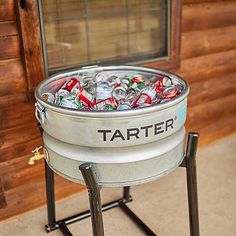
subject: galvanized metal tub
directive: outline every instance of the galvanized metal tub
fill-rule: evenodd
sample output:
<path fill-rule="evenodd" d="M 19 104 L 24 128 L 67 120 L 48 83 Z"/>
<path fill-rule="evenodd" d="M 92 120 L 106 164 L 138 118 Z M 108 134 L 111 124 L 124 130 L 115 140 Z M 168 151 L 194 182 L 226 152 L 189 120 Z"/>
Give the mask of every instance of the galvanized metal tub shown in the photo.
<path fill-rule="evenodd" d="M 145 144 L 166 138 L 181 129 L 184 125 L 186 117 L 187 101 L 187 96 L 189 92 L 189 88 L 186 82 L 179 77 L 173 74 L 159 70 L 141 67 L 127 66 L 105 66 L 101 67 L 84 68 L 79 70 L 75 70 L 55 75 L 44 81 L 36 88 L 35 95 L 37 101 L 36 106 L 36 116 L 46 133 L 58 140 L 71 144 L 90 147 L 125 147 Z M 68 80 L 64 77 L 70 76 L 76 73 L 81 73 L 88 74 L 101 72 L 114 75 L 129 75 L 160 76 L 166 76 L 171 78 L 173 82 L 177 82 L 182 84 L 184 88 L 183 93 L 179 96 L 165 103 L 138 109 L 122 111 L 80 111 L 67 108 L 63 108 L 49 103 L 43 100 L 40 96 L 45 92 L 56 91 Z"/>
<path fill-rule="evenodd" d="M 184 127 L 172 135 L 161 140 L 150 143 L 137 146 L 127 147 L 105 148 L 99 147 L 88 147 L 69 144 L 58 140 L 46 133 L 43 134 L 45 156 L 48 164 L 54 171 L 63 177 L 77 183 L 84 183 L 82 176 L 79 170 L 80 165 L 85 162 L 93 162 L 94 172 L 100 186 L 109 187 L 116 187 L 136 185 L 155 180 L 175 170 L 179 166 L 183 159 L 184 155 L 184 139 L 185 131 Z"/>

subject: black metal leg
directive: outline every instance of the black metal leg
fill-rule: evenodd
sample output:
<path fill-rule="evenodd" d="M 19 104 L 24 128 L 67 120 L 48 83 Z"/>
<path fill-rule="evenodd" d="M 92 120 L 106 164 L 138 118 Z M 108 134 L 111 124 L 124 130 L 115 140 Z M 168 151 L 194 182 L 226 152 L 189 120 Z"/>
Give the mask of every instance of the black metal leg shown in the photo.
<path fill-rule="evenodd" d="M 56 221 L 55 207 L 55 203 L 54 184 L 54 173 L 50 168 L 45 159 L 45 171 L 46 189 L 47 207 L 48 223 L 45 227 L 46 231 L 49 232 L 55 229 L 57 224 Z M 38 127 L 42 137 L 43 135 L 43 129 L 40 123 L 38 121 Z"/>
<path fill-rule="evenodd" d="M 56 220 L 55 207 L 55 203 L 54 186 L 54 174 L 53 172 L 48 165 L 46 161 L 45 162 L 45 169 L 46 187 L 47 207 L 48 219 L 48 225 L 45 226 L 47 232 L 50 232 L 52 228 L 54 228 L 56 225 Z"/>
<path fill-rule="evenodd" d="M 92 170 L 92 164 L 90 163 L 83 163 L 79 168 L 83 176 L 86 185 L 88 190 L 89 196 L 90 206 L 91 212 L 91 216 L 93 232 L 93 236 L 104 236 L 104 232 L 102 214 L 102 210 L 100 193 L 100 189 L 97 183 L 96 179 Z"/>
<path fill-rule="evenodd" d="M 127 201 L 131 200 L 130 191 L 130 186 L 127 186 L 123 188 L 123 196 L 124 200 L 129 200 Z"/>
<path fill-rule="evenodd" d="M 41 134 L 42 137 L 43 134 L 43 130 L 42 126 L 38 121 L 38 124 L 37 124 Z"/>
<path fill-rule="evenodd" d="M 122 201 L 120 201 L 119 206 L 128 217 L 146 234 L 144 235 L 153 236 L 157 236 L 157 234 L 152 231 L 136 214 Z"/>
<path fill-rule="evenodd" d="M 197 181 L 196 168 L 196 153 L 199 134 L 195 133 L 189 133 L 188 136 L 188 141 L 186 155 L 185 160 L 187 179 L 188 198 L 189 212 L 190 233 L 190 236 L 198 236 L 200 235 L 199 224 L 198 201 Z"/>
<path fill-rule="evenodd" d="M 59 225 L 59 227 L 64 236 L 73 236 L 71 232 L 69 230 L 65 223 L 66 222 L 60 222 Z"/>

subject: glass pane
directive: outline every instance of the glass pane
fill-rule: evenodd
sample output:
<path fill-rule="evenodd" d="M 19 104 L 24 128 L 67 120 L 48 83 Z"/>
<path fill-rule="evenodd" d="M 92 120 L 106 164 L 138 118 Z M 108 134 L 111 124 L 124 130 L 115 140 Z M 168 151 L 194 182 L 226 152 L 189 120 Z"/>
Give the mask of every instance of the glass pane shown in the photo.
<path fill-rule="evenodd" d="M 143 15 L 136 13 L 137 14 L 133 14 L 129 17 L 130 39 L 130 53 L 133 54 L 138 54 L 148 52 L 158 51 L 163 48 L 162 47 L 164 42 L 163 43 L 162 27 L 161 23 L 160 18 L 158 18 L 156 13 L 152 13 L 146 12 L 142 14 Z"/>
<path fill-rule="evenodd" d="M 135 10 L 139 10 L 143 11 L 145 9 L 158 9 L 162 8 L 162 2 L 164 1 L 160 0 L 128 0 L 128 4 L 129 8 Z"/>
<path fill-rule="evenodd" d="M 166 7 L 167 1 L 163 0 L 123 0 L 119 1 L 101 0 L 43 0 L 43 10 L 47 50 L 49 65 L 50 70 L 73 67 L 80 65 L 98 64 L 106 62 L 112 64 L 132 62 L 150 59 L 156 59 L 157 56 L 167 56 L 167 43 L 166 36 L 167 30 Z"/>
<path fill-rule="evenodd" d="M 56 17 L 60 17 L 64 16 L 67 17 L 78 16 L 82 16 L 84 13 L 85 8 L 84 4 L 84 0 L 43 0 L 43 8 L 45 19 L 55 19 Z"/>
<path fill-rule="evenodd" d="M 115 1 L 107 0 L 90 0 L 86 1 L 88 5 L 88 12 L 90 16 L 103 13 L 104 14 L 105 12 L 105 15 L 109 14 L 111 15 L 115 13 L 124 13 L 126 5 L 126 1 L 124 0 Z"/>
<path fill-rule="evenodd" d="M 89 21 L 89 25 L 90 33 L 89 32 L 90 41 L 91 61 L 94 61 L 108 59 L 112 59 L 118 57 L 126 56 L 128 54 L 127 29 L 126 19 L 122 16 L 115 17 L 105 17 L 93 18 Z"/>
<path fill-rule="evenodd" d="M 64 21 L 51 22 L 45 25 L 46 34 L 47 42 L 47 48 L 49 68 L 66 67 L 73 65 L 80 64 L 88 61 L 87 43 L 86 36 L 86 28 L 84 20 L 62 20 Z"/>

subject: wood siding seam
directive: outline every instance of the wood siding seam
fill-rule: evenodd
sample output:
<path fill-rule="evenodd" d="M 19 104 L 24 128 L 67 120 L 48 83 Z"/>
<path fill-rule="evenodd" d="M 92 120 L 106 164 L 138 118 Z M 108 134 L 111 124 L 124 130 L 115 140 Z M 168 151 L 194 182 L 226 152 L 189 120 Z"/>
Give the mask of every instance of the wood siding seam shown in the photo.
<path fill-rule="evenodd" d="M 210 4 L 216 2 L 226 2 L 228 1 L 229 2 L 233 0 L 183 0 L 183 5 L 187 5 L 202 4 L 208 4 L 208 3 Z"/>
<path fill-rule="evenodd" d="M 7 21 L 3 22 L 0 22 L 0 37 L 5 36 L 19 35 L 18 34 L 18 33 L 16 21 Z"/>
<path fill-rule="evenodd" d="M 9 59 L 5 60 L 7 59 L 1 59 L 0 57 L 0 67 L 2 63 L 3 64 L 11 62 L 16 62 L 16 61 L 20 62 L 19 58 L 15 58 Z"/>
<path fill-rule="evenodd" d="M 14 37 L 19 37 L 19 35 L 17 34 L 13 34 L 9 35 L 0 35 L 0 41 L 2 39 Z"/>
<path fill-rule="evenodd" d="M 187 4 L 183 5 L 183 32 L 198 30 L 202 30 L 212 28 L 223 27 L 236 24 L 236 16 L 235 11 L 236 5 L 236 1 L 215 1 L 217 2 L 199 3 L 195 3 Z"/>
<path fill-rule="evenodd" d="M 25 143 L 16 144 L 14 150 L 12 150 L 12 147 L 5 148 L 1 150 L 0 149 L 0 153 L 1 157 L 0 162 L 1 163 L 7 162 L 12 160 L 16 160 L 24 156 L 28 155 L 28 158 L 31 152 L 34 147 L 41 146 L 42 146 L 42 140 L 40 135 L 36 138 L 32 140 Z"/>
<path fill-rule="evenodd" d="M 16 19 L 15 10 L 15 6 L 14 1 L 16 0 L 1 0 L 0 9 L 0 22 L 5 21 L 9 21 L 14 20 Z"/>
<path fill-rule="evenodd" d="M 14 109 L 14 104 L 13 106 L 9 106 L 0 110 L 0 130 L 4 130 L 8 128 L 13 128 L 25 123 L 33 123 L 34 121 L 36 122 L 36 119 L 34 115 L 34 104 L 22 103 L 17 104 L 18 108 L 21 111 L 16 113 Z M 36 123 L 35 124 L 36 127 Z"/>
<path fill-rule="evenodd" d="M 229 26 L 204 30 L 200 30 L 188 32 L 183 32 L 182 34 L 182 38 L 181 59 L 187 59 L 193 57 L 197 57 L 203 55 L 212 54 L 225 51 L 236 49 L 236 25 L 231 25 L 233 26 Z M 222 39 L 222 34 L 224 38 L 224 40 L 222 40 Z"/>
<path fill-rule="evenodd" d="M 232 73 L 236 71 L 236 49 L 232 50 L 231 50 L 212 54 L 199 56 L 197 57 L 186 59 L 181 61 L 181 67 L 179 70 L 175 70 L 174 72 L 180 75 L 184 78 L 189 82 L 205 80 L 211 78 L 215 76 L 219 76 L 224 75 L 227 71 L 227 75 L 228 73 Z"/>
<path fill-rule="evenodd" d="M 5 37 L 0 37 L 0 46 L 1 50 L 0 51 L 0 58 L 5 60 L 8 59 L 20 58 L 20 50 L 19 37 L 17 36 L 9 36 Z"/>

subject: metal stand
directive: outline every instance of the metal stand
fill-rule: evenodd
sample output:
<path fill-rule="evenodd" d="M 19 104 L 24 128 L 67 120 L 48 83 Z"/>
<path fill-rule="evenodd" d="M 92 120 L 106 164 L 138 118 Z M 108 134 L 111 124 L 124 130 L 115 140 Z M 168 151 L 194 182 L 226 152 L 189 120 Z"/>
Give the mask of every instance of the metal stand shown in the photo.
<path fill-rule="evenodd" d="M 190 232 L 190 236 L 198 236 L 200 235 L 199 224 L 198 201 L 197 181 L 196 164 L 196 155 L 198 139 L 199 135 L 196 133 L 189 133 L 188 137 L 188 141 L 186 155 L 184 159 L 183 166 L 186 167 L 187 183 L 188 195 L 189 215 Z"/>
<path fill-rule="evenodd" d="M 90 210 L 78 214 L 58 221 L 56 222 L 54 189 L 54 174 L 45 161 L 46 190 L 47 200 L 48 224 L 45 226 L 46 232 L 50 232 L 54 230 L 59 229 L 66 236 L 73 236 L 66 225 L 68 225 L 86 218 L 91 217 L 93 233 L 93 236 L 104 236 L 104 229 L 103 225 L 102 212 L 113 208 L 118 207 L 128 216 L 129 216 L 144 233 L 149 236 L 157 236 L 133 211 L 125 204 L 132 201 L 132 197 L 130 195 L 130 187 L 123 187 L 123 197 L 107 204 L 101 205 L 100 189 L 97 183 L 96 178 L 93 172 L 93 163 L 84 163 L 79 168 L 83 176 L 88 191 L 90 206 Z M 198 207 L 197 188 L 196 165 L 196 154 L 198 137 L 198 133 L 189 133 L 186 155 L 180 166 L 182 167 L 186 167 L 188 196 L 190 231 L 190 236 L 200 236 L 199 229 Z"/>
<path fill-rule="evenodd" d="M 104 232 L 102 214 L 101 200 L 100 193 L 100 189 L 97 183 L 96 179 L 92 170 L 92 164 L 88 163 L 83 163 L 79 168 L 82 174 L 85 181 L 85 183 L 87 187 L 89 195 L 90 207 L 91 211 L 91 215 L 93 230 L 93 235 L 96 236 L 104 236 Z"/>

